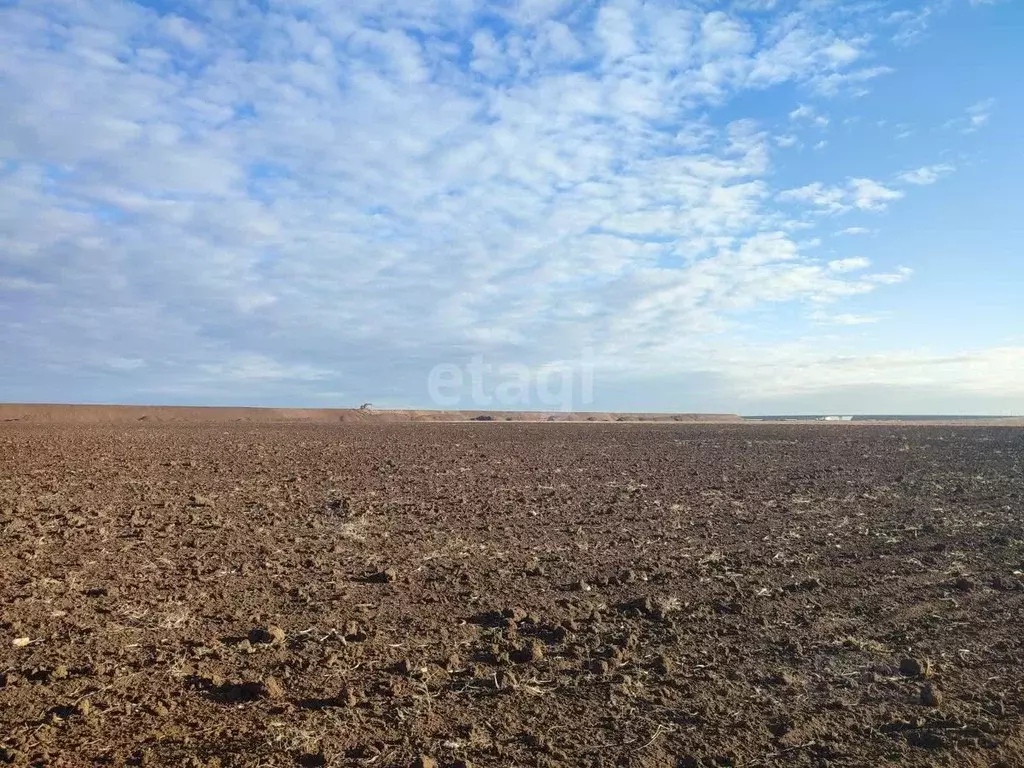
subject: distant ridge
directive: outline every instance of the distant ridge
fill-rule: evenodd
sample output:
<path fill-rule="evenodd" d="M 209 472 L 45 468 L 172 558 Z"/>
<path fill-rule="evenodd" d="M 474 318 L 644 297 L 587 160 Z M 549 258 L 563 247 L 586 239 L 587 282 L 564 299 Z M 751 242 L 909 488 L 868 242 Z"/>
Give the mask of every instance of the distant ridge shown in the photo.
<path fill-rule="evenodd" d="M 656 422 L 678 423 L 717 422 L 742 422 L 741 417 L 731 414 L 572 412 L 457 410 L 315 409 L 291 408 L 106 405 L 13 404 L 0 404 L 0 422 L 57 423 L 120 423 L 143 422 L 165 423 L 230 422 L 257 423 L 312 423 L 316 424 L 421 422 Z"/>

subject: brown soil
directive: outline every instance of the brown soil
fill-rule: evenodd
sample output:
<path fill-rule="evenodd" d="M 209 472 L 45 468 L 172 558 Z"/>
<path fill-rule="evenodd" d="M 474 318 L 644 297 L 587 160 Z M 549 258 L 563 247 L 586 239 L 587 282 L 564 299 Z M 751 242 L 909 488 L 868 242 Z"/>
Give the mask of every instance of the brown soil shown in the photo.
<path fill-rule="evenodd" d="M 366 424 L 128 423 L 97 425 L 11 422 L 0 427 L 0 760 L 16 765 L 285 766 L 881 766 L 1024 766 L 1024 430 L 1010 428 L 776 425 L 716 425 Z"/>

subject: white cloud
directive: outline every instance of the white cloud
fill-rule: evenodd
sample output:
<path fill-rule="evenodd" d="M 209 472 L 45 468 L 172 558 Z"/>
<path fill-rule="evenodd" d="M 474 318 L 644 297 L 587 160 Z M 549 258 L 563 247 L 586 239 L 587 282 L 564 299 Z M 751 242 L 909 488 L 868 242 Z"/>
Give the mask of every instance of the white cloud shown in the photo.
<path fill-rule="evenodd" d="M 884 19 L 885 23 L 896 27 L 896 31 L 891 38 L 896 45 L 903 47 L 914 44 L 922 40 L 925 36 L 933 15 L 941 4 L 930 5 L 926 4 L 915 10 L 901 10 L 892 13 Z"/>
<path fill-rule="evenodd" d="M 730 377 L 741 382 L 741 388 L 747 398 L 758 399 L 865 386 L 917 389 L 918 394 L 931 393 L 937 382 L 963 397 L 967 395 L 1003 396 L 1008 393 L 1024 395 L 1019 378 L 1019 362 L 1024 356 L 1024 348 L 1016 347 L 970 350 L 949 354 L 921 351 L 866 353 L 809 344 L 796 343 L 763 350 L 747 349 L 749 367 L 732 366 L 726 361 L 715 361 L 710 364 L 718 370 L 730 370 Z"/>
<path fill-rule="evenodd" d="M 808 204 L 824 212 L 835 214 L 857 209 L 877 212 L 885 209 L 889 203 L 905 196 L 902 191 L 889 188 L 874 180 L 865 178 L 852 178 L 843 186 L 828 186 L 820 182 L 815 182 L 801 187 L 784 190 L 778 193 L 777 198 L 782 202 Z"/>
<path fill-rule="evenodd" d="M 882 19 L 883 23 L 896 29 L 891 38 L 896 45 L 904 47 L 918 43 L 926 37 L 931 23 L 954 7 L 954 3 L 944 0 L 926 0 L 913 9 L 908 8 L 895 11 Z M 979 6 L 995 4 L 1003 0 L 969 0 L 970 6 Z"/>
<path fill-rule="evenodd" d="M 802 104 L 789 113 L 790 119 L 795 120 L 808 119 L 814 116 L 815 112 L 811 107 Z"/>
<path fill-rule="evenodd" d="M 848 272 L 862 270 L 868 268 L 871 263 L 869 259 L 862 257 L 851 257 L 828 262 L 829 269 L 834 272 Z"/>
<path fill-rule="evenodd" d="M 881 318 L 875 315 L 868 315 L 852 313 L 831 314 L 820 312 L 812 314 L 812 319 L 817 323 L 824 325 L 853 326 L 873 324 L 879 322 Z"/>
<path fill-rule="evenodd" d="M 135 358 L 114 357 L 104 361 L 107 368 L 118 371 L 133 371 L 145 367 L 146 363 L 143 359 Z"/>
<path fill-rule="evenodd" d="M 633 54 L 636 50 L 632 17 L 627 9 L 610 5 L 604 5 L 598 12 L 596 30 L 598 36 L 604 46 L 606 56 L 610 59 L 619 59 Z"/>
<path fill-rule="evenodd" d="M 991 112 L 995 104 L 995 99 L 990 98 L 971 105 L 967 110 L 969 118 L 970 128 L 977 128 L 987 124 L 991 116 Z"/>
<path fill-rule="evenodd" d="M 730 54 L 745 54 L 754 48 L 755 39 L 745 23 L 720 11 L 714 11 L 707 14 L 701 22 L 701 33 L 700 46 L 706 55 L 723 53 Z"/>
<path fill-rule="evenodd" d="M 46 290 L 49 286 L 47 284 L 24 278 L 15 276 L 8 277 L 4 276 L 0 276 L 0 291 L 7 291 L 12 292 L 16 291 L 31 292 Z"/>
<path fill-rule="evenodd" d="M 779 201 L 788 202 L 808 203 L 814 206 L 834 212 L 839 212 L 850 208 L 845 202 L 848 195 L 846 190 L 836 187 L 827 187 L 820 182 L 815 182 L 802 187 L 785 190 L 778 194 Z"/>
<path fill-rule="evenodd" d="M 797 122 L 807 122 L 821 129 L 827 128 L 830 121 L 828 116 L 820 114 L 813 108 L 803 104 L 788 113 L 790 120 Z"/>
<path fill-rule="evenodd" d="M 996 102 L 992 97 L 970 105 L 965 111 L 965 116 L 947 121 L 944 127 L 957 129 L 964 134 L 972 134 L 989 123 Z"/>
<path fill-rule="evenodd" d="M 899 175 L 898 179 L 906 183 L 917 185 L 929 185 L 934 183 L 955 170 L 954 166 L 946 164 L 937 164 L 935 165 L 925 166 L 905 172 Z"/>
<path fill-rule="evenodd" d="M 326 378 L 331 375 L 331 371 L 319 369 L 312 366 L 300 364 L 286 365 L 260 354 L 235 355 L 224 362 L 208 363 L 198 367 L 201 372 L 217 382 L 246 382 L 252 380 L 313 380 Z"/>
<path fill-rule="evenodd" d="M 909 278 L 913 271 L 911 268 L 901 266 L 894 272 L 870 275 L 867 279 L 872 282 L 890 285 L 902 282 Z"/>
<path fill-rule="evenodd" d="M 878 322 L 879 318 L 875 316 L 846 313 L 833 315 L 830 319 L 833 324 L 842 325 L 859 325 L 872 324 Z"/>
<path fill-rule="evenodd" d="M 705 342 L 741 326 L 746 311 L 770 313 L 784 303 L 828 308 L 829 317 L 842 318 L 841 302 L 903 282 L 910 273 L 831 268 L 808 256 L 814 238 L 794 239 L 816 212 L 877 211 L 904 194 L 865 177 L 780 191 L 777 147 L 797 146 L 802 130 L 828 128 L 830 119 L 812 104 L 821 93 L 853 92 L 884 69 L 859 25 L 871 24 L 871 13 L 833 15 L 827 5 L 811 3 L 792 14 L 769 0 L 746 0 L 731 9 L 615 1 L 589 15 L 560 0 L 523 0 L 493 8 L 471 0 L 328 3 L 218 3 L 162 14 L 151 5 L 87 0 L 3 5 L 0 17 L 0 355 L 23 361 L 24 380 L 0 373 L 7 392 L 29 391 L 41 371 L 91 366 L 119 375 L 123 392 L 156 391 L 194 398 L 282 393 L 305 399 L 336 391 L 372 399 L 396 381 L 415 382 L 393 400 L 422 400 L 418 384 L 431 364 L 476 352 L 542 367 L 590 346 L 609 366 L 660 374 L 678 364 L 699 371 Z M 781 85 L 799 94 L 782 136 L 760 112 L 726 123 L 721 116 L 757 100 L 737 97 Z M 383 377 L 390 360 L 403 369 Z"/>
<path fill-rule="evenodd" d="M 836 234 L 845 235 L 863 235 L 870 234 L 874 231 L 864 227 L 849 227 L 841 230 Z"/>
<path fill-rule="evenodd" d="M 852 203 L 857 209 L 875 211 L 883 210 L 889 202 L 905 197 L 902 191 L 889 188 L 874 180 L 863 178 L 855 178 L 850 180 Z"/>
<path fill-rule="evenodd" d="M 890 74 L 896 70 L 887 66 L 875 66 L 847 72 L 834 72 L 817 76 L 814 80 L 815 88 L 824 95 L 833 96 L 842 91 L 848 91 L 858 96 L 866 95 L 868 91 L 864 84 L 878 77 Z"/>

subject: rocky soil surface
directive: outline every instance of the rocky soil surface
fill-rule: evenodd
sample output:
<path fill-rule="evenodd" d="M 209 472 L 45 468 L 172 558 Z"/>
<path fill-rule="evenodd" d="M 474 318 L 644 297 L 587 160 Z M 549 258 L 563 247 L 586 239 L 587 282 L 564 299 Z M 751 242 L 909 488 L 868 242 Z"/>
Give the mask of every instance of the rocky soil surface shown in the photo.
<path fill-rule="evenodd" d="M 0 763 L 52 766 L 651 766 L 1024 766 L 1024 430 L 1014 428 L 796 425 L 414 424 L 289 425 L 177 424 L 71 425 L 6 423 L 0 429 Z"/>

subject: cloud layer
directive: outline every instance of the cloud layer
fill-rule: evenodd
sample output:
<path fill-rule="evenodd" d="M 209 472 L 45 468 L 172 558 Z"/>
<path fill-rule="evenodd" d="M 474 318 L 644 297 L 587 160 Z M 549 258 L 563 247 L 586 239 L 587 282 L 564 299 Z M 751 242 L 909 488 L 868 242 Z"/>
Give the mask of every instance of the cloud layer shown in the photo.
<path fill-rule="evenodd" d="M 705 372 L 742 400 L 755 380 L 779 394 L 849 384 L 909 380 L 882 357 L 848 362 L 757 355 L 742 332 L 750 316 L 799 309 L 810 326 L 829 316 L 838 325 L 859 325 L 860 316 L 837 307 L 853 297 L 889 290 L 912 275 L 902 264 L 875 269 L 866 257 L 822 261 L 801 234 L 827 216 L 882 214 L 917 186 L 935 183 L 953 168 L 939 163 L 879 179 L 857 174 L 781 187 L 775 177 L 780 152 L 795 151 L 796 135 L 828 128 L 821 100 L 859 94 L 890 70 L 870 47 L 873 10 L 813 3 L 748 3 L 713 11 L 700 4 L 526 0 L 497 4 L 463 0 L 327 3 L 316 1 L 179 3 L 172 12 L 110 0 L 33 0 L 0 8 L 0 349 L 20 367 L 0 373 L 0 386 L 15 400 L 37 391 L 62 399 L 424 403 L 429 367 L 477 354 L 542 370 L 591 352 L 608 377 L 672 377 Z M 734 108 L 743 97 L 793 92 L 777 123 Z M 993 106 L 981 101 L 967 111 L 965 131 L 983 127 Z M 795 385 L 778 373 L 791 363 L 808 373 Z M 974 378 L 948 375 L 950 386 L 976 387 Z"/>

